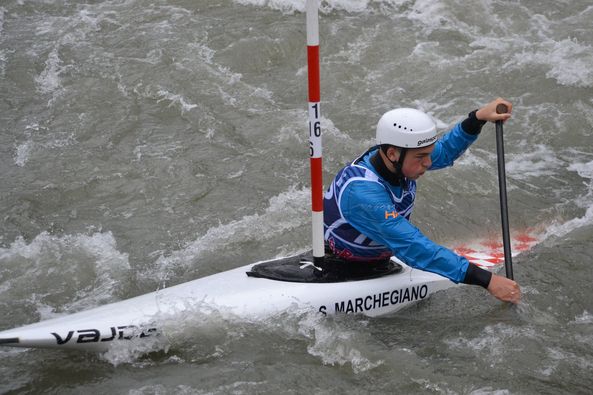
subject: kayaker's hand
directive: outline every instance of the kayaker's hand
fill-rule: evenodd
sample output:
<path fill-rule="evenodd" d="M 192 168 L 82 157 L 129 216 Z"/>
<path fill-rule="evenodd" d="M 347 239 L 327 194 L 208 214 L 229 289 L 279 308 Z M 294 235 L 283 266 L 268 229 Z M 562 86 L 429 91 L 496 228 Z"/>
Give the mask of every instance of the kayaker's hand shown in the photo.
<path fill-rule="evenodd" d="M 518 304 L 521 298 L 521 292 L 519 286 L 516 282 L 505 277 L 493 274 L 487 289 L 493 296 L 502 301 Z"/>
<path fill-rule="evenodd" d="M 512 107 L 512 103 L 502 98 L 498 98 L 479 109 L 476 113 L 476 119 L 483 121 L 489 121 L 494 122 L 500 120 L 505 121 L 511 117 Z M 503 104 L 507 106 L 508 110 L 507 113 L 499 114 L 496 112 L 496 108 L 499 104 Z"/>

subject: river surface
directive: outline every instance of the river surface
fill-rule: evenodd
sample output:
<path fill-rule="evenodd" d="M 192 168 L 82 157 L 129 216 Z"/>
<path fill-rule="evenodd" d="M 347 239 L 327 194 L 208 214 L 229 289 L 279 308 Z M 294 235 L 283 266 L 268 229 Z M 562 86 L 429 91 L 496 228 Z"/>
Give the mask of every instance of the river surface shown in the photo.
<path fill-rule="evenodd" d="M 474 109 L 500 95 L 514 102 L 513 118 L 504 126 L 511 230 L 538 229 L 543 238 L 533 249 L 516 257 L 514 270 L 525 296 L 517 308 L 499 303 L 478 287 L 461 287 L 442 292 L 396 315 L 371 319 L 360 316 L 325 317 L 305 311 L 286 311 L 265 322 L 244 322 L 215 314 L 198 318 L 179 316 L 176 342 L 148 356 L 123 346 L 105 354 L 0 348 L 0 393 L 29 394 L 238 394 L 319 393 L 556 394 L 593 392 L 593 1 L 332 0 L 321 2 L 321 87 L 324 141 L 324 180 L 326 186 L 340 167 L 373 144 L 374 128 L 382 112 L 405 105 L 429 112 L 443 133 Z M 3 0 L 0 9 L 0 329 L 7 329 L 113 302 L 260 260 L 307 250 L 310 244 L 306 61 L 304 0 L 138 1 Z M 437 243 L 449 244 L 500 233 L 494 125 L 485 126 L 480 138 L 452 168 L 426 174 L 420 181 L 413 222 Z"/>

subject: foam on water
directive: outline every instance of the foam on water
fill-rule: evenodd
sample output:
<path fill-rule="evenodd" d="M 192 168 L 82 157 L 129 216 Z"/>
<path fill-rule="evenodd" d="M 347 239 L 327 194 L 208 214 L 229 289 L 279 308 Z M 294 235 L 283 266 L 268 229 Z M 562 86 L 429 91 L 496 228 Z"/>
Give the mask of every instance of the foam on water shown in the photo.
<path fill-rule="evenodd" d="M 514 351 L 509 350 L 507 346 L 511 341 L 518 339 L 535 338 L 535 332 L 530 328 L 521 328 L 507 325 L 507 324 L 500 323 L 494 325 L 486 326 L 480 336 L 473 339 L 463 338 L 454 338 L 445 340 L 445 342 L 451 349 L 466 349 L 473 353 L 475 358 L 479 359 L 491 366 L 504 363 L 507 358 L 507 354 Z"/>
<path fill-rule="evenodd" d="M 226 309 L 200 300 L 186 300 L 179 310 L 166 313 L 159 313 L 152 317 L 152 324 L 160 329 L 156 335 L 144 338 L 134 338 L 129 341 L 113 343 L 108 351 L 100 356 L 114 366 L 122 364 L 135 364 L 146 354 L 152 352 L 160 352 L 171 353 L 172 362 L 180 360 L 220 359 L 225 357 L 228 349 L 238 342 L 242 341 L 246 333 L 266 330 L 267 326 L 265 322 L 254 323 L 249 320 L 234 315 Z"/>
<path fill-rule="evenodd" d="M 54 48 L 48 55 L 47 59 L 45 62 L 45 68 L 35 79 L 39 92 L 46 94 L 51 94 L 52 98 L 48 104 L 54 101 L 62 88 L 60 77 L 60 75 L 65 69 L 60 58 L 59 57 L 57 48 Z"/>
<path fill-rule="evenodd" d="M 512 392 L 507 389 L 494 389 L 490 386 L 480 388 L 472 391 L 468 394 L 473 395 L 510 395 L 511 393 Z"/>
<path fill-rule="evenodd" d="M 161 102 L 162 100 L 166 100 L 170 101 L 169 107 L 170 107 L 176 104 L 180 106 L 182 114 L 191 110 L 197 107 L 197 104 L 189 103 L 186 100 L 182 95 L 171 93 L 166 90 L 162 89 L 157 92 L 163 98 L 156 101 Z"/>
<path fill-rule="evenodd" d="M 590 198 L 593 198 L 593 161 L 585 163 L 573 163 L 569 165 L 568 170 L 577 172 L 579 176 L 586 180 L 588 187 L 588 194 L 578 201 L 582 207 L 589 207 L 591 203 Z"/>
<path fill-rule="evenodd" d="M 369 322 L 361 320 L 354 320 L 349 317 L 325 317 L 313 309 L 294 305 L 267 318 L 254 320 L 236 316 L 226 309 L 201 301 L 187 300 L 177 312 L 159 313 L 152 318 L 152 325 L 156 325 L 159 329 L 158 335 L 147 338 L 115 343 L 101 357 L 114 366 L 139 363 L 140 358 L 148 352 L 162 351 L 171 355 L 174 361 L 184 361 L 217 360 L 223 362 L 233 358 L 233 350 L 244 348 L 245 340 L 250 342 L 256 353 L 266 354 L 265 347 L 273 347 L 289 342 L 297 344 L 300 348 L 294 351 L 316 357 L 326 366 L 349 366 L 355 374 L 359 374 L 378 367 L 385 363 L 376 349 L 376 341 L 366 333 L 365 327 Z"/>
<path fill-rule="evenodd" d="M 556 175 L 562 169 L 564 162 L 558 158 L 555 151 L 544 145 L 538 144 L 528 148 L 531 148 L 518 154 L 506 156 L 506 170 L 509 176 L 516 179 L 523 180 L 534 177 L 540 177 Z"/>
<path fill-rule="evenodd" d="M 208 229 L 206 233 L 187 245 L 181 250 L 175 251 L 170 255 L 161 255 L 155 263 L 155 272 L 147 273 L 146 276 L 152 277 L 156 275 L 163 281 L 167 280 L 178 271 L 183 271 L 194 266 L 202 254 L 220 250 L 221 245 L 231 248 L 234 243 L 241 243 L 267 240 L 302 225 L 307 217 L 307 202 L 310 195 L 310 188 L 297 189 L 292 188 L 271 198 L 268 207 L 260 214 L 249 214 L 237 220 Z"/>
<path fill-rule="evenodd" d="M 491 152 L 484 152 L 483 150 L 475 149 L 470 148 L 465 152 L 463 156 L 456 161 L 455 165 L 458 166 L 479 167 L 483 169 L 490 169 L 492 166 L 492 160 L 494 156 Z M 473 152 L 479 152 L 481 155 L 477 155 Z M 490 160 L 486 160 L 481 156 L 484 156 Z"/>
<path fill-rule="evenodd" d="M 337 322 L 329 320 L 328 318 L 316 313 L 310 313 L 303 318 L 299 323 L 299 332 L 314 342 L 307 347 L 308 352 L 312 355 L 320 358 L 323 363 L 329 365 L 350 365 L 355 373 L 360 373 L 377 367 L 383 364 L 383 360 L 377 358 L 376 356 L 364 355 L 363 348 L 371 340 L 364 337 L 364 330 L 349 330 L 340 326 Z"/>
<path fill-rule="evenodd" d="M 24 167 L 36 151 L 46 149 L 53 149 L 65 147 L 76 143 L 75 133 L 71 131 L 57 132 L 53 132 L 42 126 L 37 123 L 32 123 L 25 126 L 24 135 L 27 140 L 15 146 L 14 163 L 20 167 Z"/>
<path fill-rule="evenodd" d="M 423 32 L 426 34 L 430 34 L 433 30 L 443 28 L 450 28 L 451 26 L 455 26 L 455 30 L 459 31 L 466 32 L 470 29 L 468 25 L 456 18 L 452 11 L 453 7 L 443 1 L 425 0 L 418 0 L 413 3 L 409 10 L 404 13 L 405 17 L 423 27 Z"/>
<path fill-rule="evenodd" d="M 0 47 L 0 77 L 4 77 L 5 75 L 7 58 L 6 60 L 6 53 L 4 49 Z M 6 12 L 6 10 L 4 7 L 0 7 L 0 44 L 2 44 L 3 40 L 4 20 L 4 16 Z"/>
<path fill-rule="evenodd" d="M 562 237 L 574 230 L 593 224 L 593 161 L 583 163 L 574 163 L 568 166 L 568 170 L 576 172 L 584 179 L 588 189 L 586 194 L 575 199 L 575 202 L 581 207 L 586 209 L 584 215 L 580 217 L 574 218 L 563 223 L 552 224 L 547 230 L 545 237 Z"/>
<path fill-rule="evenodd" d="M 29 243 L 20 236 L 6 248 L 0 248 L 0 262 L 2 267 L 13 274 L 9 277 L 1 279 L 0 290 L 0 299 L 17 300 L 25 298 L 21 303 L 32 304 L 41 318 L 50 318 L 54 316 L 78 311 L 116 300 L 121 280 L 128 274 L 130 268 L 127 254 L 118 251 L 114 237 L 110 232 L 101 233 L 55 236 L 43 231 Z"/>
<path fill-rule="evenodd" d="M 577 324 L 585 324 L 583 325 L 589 324 L 593 324 L 593 314 L 592 314 L 585 310 L 582 314 L 576 317 L 575 318 L 574 323 Z"/>
<path fill-rule="evenodd" d="M 7 59 L 5 51 L 6 50 L 0 49 L 0 77 L 5 77 L 6 69 Z"/>
<path fill-rule="evenodd" d="M 305 12 L 305 1 L 299 0 L 233 0 L 238 4 L 262 7 L 268 7 L 268 8 L 290 14 L 296 12 Z M 369 1 L 367 0 L 322 0 L 320 6 L 320 11 L 323 13 L 329 13 L 335 10 L 342 10 L 353 13 L 362 12 L 368 9 Z"/>
<path fill-rule="evenodd" d="M 445 65 L 454 66 L 459 63 L 466 67 L 467 59 L 481 57 L 485 50 L 513 54 L 502 66 L 508 70 L 522 70 L 540 66 L 546 69 L 545 76 L 555 80 L 560 84 L 566 86 L 589 87 L 593 85 L 593 71 L 589 66 L 593 61 L 593 47 L 570 37 L 558 39 L 558 27 L 565 23 L 574 23 L 576 16 L 554 24 L 540 14 L 534 14 L 520 4 L 510 5 L 511 12 L 503 17 L 497 16 L 491 4 L 484 2 L 476 3 L 475 7 L 482 8 L 480 15 L 490 15 L 491 17 L 482 21 L 491 28 L 483 30 L 463 19 L 467 16 L 462 2 L 451 2 L 427 0 L 414 1 L 411 5 L 403 1 L 386 1 L 374 2 L 352 0 L 354 1 L 322 1 L 320 9 L 322 13 L 341 11 L 358 14 L 371 12 L 377 5 L 385 13 L 393 17 L 403 18 L 414 23 L 420 29 L 421 35 L 413 54 L 441 67 Z M 434 31 L 443 29 L 453 31 L 464 36 L 470 41 L 469 46 L 476 50 L 458 59 L 439 50 L 439 42 L 426 39 Z M 235 0 L 239 4 L 270 8 L 285 13 L 304 12 L 306 4 L 302 1 L 284 0 Z M 505 34 L 505 27 L 514 26 L 513 8 L 517 15 L 526 14 L 525 34 L 509 36 Z M 347 56 L 353 59 L 360 58 L 355 47 L 349 49 Z M 581 18 L 590 11 L 589 7 L 579 14 Z"/>
<path fill-rule="evenodd" d="M 555 79 L 561 85 L 580 87 L 589 87 L 593 86 L 593 71 L 590 66 L 593 62 L 593 49 L 590 45 L 582 44 L 575 40 L 570 38 L 559 41 L 556 41 L 552 39 L 537 46 L 535 50 L 525 50 L 514 55 L 512 60 L 505 65 L 520 68 L 528 66 L 543 66 L 547 68 L 546 77 Z"/>
<path fill-rule="evenodd" d="M 160 384 L 146 385 L 136 389 L 132 389 L 127 393 L 130 395 L 165 395 L 169 394 L 186 395 L 199 395 L 222 394 L 242 394 L 257 393 L 260 386 L 265 385 L 265 381 L 239 381 L 232 383 L 218 386 L 206 392 L 202 387 L 197 388 L 187 385 L 180 384 L 166 385 Z"/>
<path fill-rule="evenodd" d="M 198 88 L 204 92 L 218 93 L 218 97 L 224 104 L 232 107 L 245 109 L 252 113 L 264 113 L 269 111 L 269 105 L 274 104 L 273 93 L 264 87 L 251 85 L 242 81 L 243 75 L 234 71 L 229 67 L 215 61 L 216 51 L 203 42 L 195 43 L 187 43 L 187 49 L 174 64 L 178 72 L 205 74 L 209 77 L 200 79 Z M 171 90 L 163 88 L 153 89 L 152 85 L 142 86 L 144 92 L 137 87 L 133 90 L 142 96 L 151 95 L 151 91 L 160 99 L 158 92 Z M 193 108 L 190 102 L 187 106 L 182 105 L 182 109 L 186 111 Z M 183 98 L 184 102 L 190 99 Z"/>
<path fill-rule="evenodd" d="M 30 140 L 18 145 L 16 149 L 14 161 L 17 166 L 22 167 L 26 164 L 33 150 L 34 143 Z"/>
<path fill-rule="evenodd" d="M 590 359 L 576 354 L 572 352 L 554 347 L 546 347 L 546 351 L 548 359 L 546 361 L 546 366 L 539 371 L 545 376 L 550 376 L 558 369 L 559 365 L 567 365 L 572 369 L 576 369 L 586 371 L 593 369 L 593 363 Z"/>
<path fill-rule="evenodd" d="M 4 27 L 4 16 L 6 12 L 6 10 L 4 7 L 0 7 L 0 36 L 1 38 L 3 33 Z"/>

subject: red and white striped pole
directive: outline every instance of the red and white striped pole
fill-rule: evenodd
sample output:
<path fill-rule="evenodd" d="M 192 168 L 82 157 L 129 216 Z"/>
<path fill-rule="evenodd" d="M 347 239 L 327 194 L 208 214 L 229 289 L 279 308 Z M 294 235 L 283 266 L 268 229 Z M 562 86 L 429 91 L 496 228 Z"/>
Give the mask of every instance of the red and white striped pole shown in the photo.
<path fill-rule="evenodd" d="M 318 9 L 318 0 L 306 0 L 306 9 L 307 48 L 308 70 L 308 106 L 310 161 L 311 175 L 312 207 L 312 239 L 314 263 L 322 262 L 324 255 L 323 195 L 322 172 L 322 143 L 320 103 L 319 38 Z"/>

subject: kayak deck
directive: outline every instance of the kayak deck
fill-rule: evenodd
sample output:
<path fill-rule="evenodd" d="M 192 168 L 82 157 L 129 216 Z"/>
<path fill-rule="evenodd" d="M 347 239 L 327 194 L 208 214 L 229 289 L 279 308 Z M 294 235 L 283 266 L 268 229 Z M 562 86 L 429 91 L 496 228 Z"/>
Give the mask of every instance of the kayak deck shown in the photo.
<path fill-rule="evenodd" d="M 304 254 L 262 262 L 254 265 L 245 273 L 250 277 L 263 278 L 280 281 L 308 283 L 328 283 L 366 280 L 399 273 L 403 270 L 402 266 L 393 260 L 389 259 L 373 262 L 349 262 L 327 254 L 323 261 L 316 264 L 310 251 Z"/>
<path fill-rule="evenodd" d="M 216 311 L 251 320 L 263 319 L 287 311 L 299 309 L 308 309 L 325 314 L 361 314 L 372 316 L 389 314 L 426 298 L 434 292 L 453 286 L 452 282 L 438 275 L 413 269 L 403 264 L 400 271 L 375 278 L 354 281 L 321 283 L 289 282 L 247 276 L 247 272 L 252 271 L 253 267 L 264 262 L 258 262 L 122 301 L 69 315 L 0 332 L 0 345 L 22 347 L 41 347 L 95 350 L 100 351 L 107 350 L 115 341 L 149 337 L 162 332 L 158 322 L 164 317 L 169 317 L 189 311 L 202 311 L 206 313 Z M 277 262 L 281 260 L 273 260 L 265 262 Z"/>

